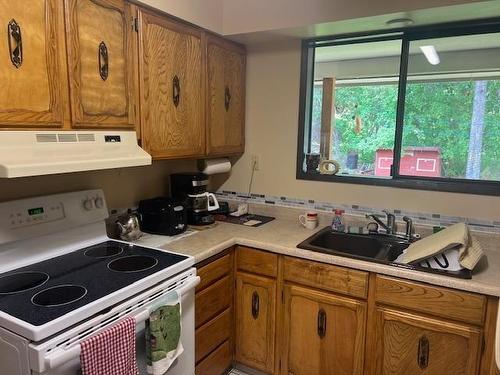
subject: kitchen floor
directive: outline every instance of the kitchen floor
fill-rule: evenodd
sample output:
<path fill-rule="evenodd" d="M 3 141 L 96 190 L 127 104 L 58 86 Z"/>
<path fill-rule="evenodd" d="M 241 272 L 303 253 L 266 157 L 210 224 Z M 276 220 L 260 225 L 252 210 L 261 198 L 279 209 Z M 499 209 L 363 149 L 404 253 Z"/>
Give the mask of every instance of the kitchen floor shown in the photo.
<path fill-rule="evenodd" d="M 232 369 L 228 375 L 249 375 L 249 374 L 240 370 L 234 369 Z"/>

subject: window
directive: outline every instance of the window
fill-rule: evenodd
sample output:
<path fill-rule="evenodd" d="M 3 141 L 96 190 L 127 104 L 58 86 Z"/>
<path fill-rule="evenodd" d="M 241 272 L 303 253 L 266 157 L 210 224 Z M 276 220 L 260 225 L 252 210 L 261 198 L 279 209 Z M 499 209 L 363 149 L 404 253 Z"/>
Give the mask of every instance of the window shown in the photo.
<path fill-rule="evenodd" d="M 341 36 L 318 40 L 303 41 L 303 48 L 297 178 L 304 179 L 392 186 L 496 195 L 500 195 L 500 23 L 470 23 L 465 25 L 444 26 L 395 30 L 382 34 Z M 336 174 L 321 173 L 318 164 L 325 160 L 334 160 L 340 168 Z"/>

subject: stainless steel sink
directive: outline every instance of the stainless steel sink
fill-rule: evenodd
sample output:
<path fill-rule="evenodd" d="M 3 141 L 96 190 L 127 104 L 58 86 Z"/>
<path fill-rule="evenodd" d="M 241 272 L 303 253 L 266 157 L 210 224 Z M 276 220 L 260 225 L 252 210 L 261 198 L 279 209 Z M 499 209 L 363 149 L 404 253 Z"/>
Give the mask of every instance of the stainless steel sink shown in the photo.
<path fill-rule="evenodd" d="M 330 227 L 326 227 L 297 246 L 300 248 L 336 255 L 341 255 L 356 258 L 392 262 L 411 244 L 406 240 L 390 236 L 378 234 L 351 234 L 331 231 Z"/>
<path fill-rule="evenodd" d="M 296 246 L 299 248 L 338 256 L 342 256 L 391 265 L 402 268 L 446 275 L 461 278 L 471 279 L 472 275 L 470 270 L 453 271 L 441 270 L 415 265 L 404 264 L 394 262 L 397 258 L 410 244 L 410 240 L 393 235 L 377 234 L 355 234 L 336 232 L 329 227 L 326 227 Z"/>

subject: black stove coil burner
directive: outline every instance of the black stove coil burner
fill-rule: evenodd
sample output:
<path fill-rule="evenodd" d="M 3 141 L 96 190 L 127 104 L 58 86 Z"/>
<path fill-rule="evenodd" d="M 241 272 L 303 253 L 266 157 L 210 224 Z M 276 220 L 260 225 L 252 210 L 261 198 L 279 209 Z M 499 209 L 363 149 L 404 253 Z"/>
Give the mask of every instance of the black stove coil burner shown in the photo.
<path fill-rule="evenodd" d="M 33 296 L 31 300 L 33 304 L 38 306 L 45 307 L 55 307 L 69 304 L 77 301 L 83 298 L 87 293 L 87 289 L 81 286 L 67 284 L 69 285 L 61 285 L 48 288 L 41 291 L 37 293 Z"/>
<path fill-rule="evenodd" d="M 21 272 L 15 273 L 0 277 L 0 295 L 7 295 L 12 294 L 19 293 L 30 290 L 42 285 L 49 280 L 49 275 L 43 272 L 29 271 Z"/>
<path fill-rule="evenodd" d="M 96 258 L 103 258 L 112 257 L 123 253 L 123 247 L 115 244 L 100 244 L 91 247 L 84 251 L 84 255 L 89 257 Z"/>
<path fill-rule="evenodd" d="M 112 261 L 108 264 L 108 268 L 113 271 L 120 272 L 125 272 L 127 273 L 144 271 L 154 267 L 158 262 L 158 260 L 154 258 L 149 256 L 137 255 L 128 256 L 119 258 Z"/>

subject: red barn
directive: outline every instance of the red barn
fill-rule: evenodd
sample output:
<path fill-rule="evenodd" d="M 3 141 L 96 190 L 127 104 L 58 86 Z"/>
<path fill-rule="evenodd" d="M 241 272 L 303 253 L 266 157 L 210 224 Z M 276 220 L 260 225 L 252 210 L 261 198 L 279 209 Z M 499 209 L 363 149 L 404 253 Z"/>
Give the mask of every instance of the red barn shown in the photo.
<path fill-rule="evenodd" d="M 405 147 L 401 160 L 400 173 L 402 175 L 429 177 L 441 177 L 441 155 L 440 148 L 436 147 Z M 390 176 L 390 169 L 393 162 L 393 150 L 389 149 L 379 149 L 376 151 L 375 172 L 375 176 Z"/>

